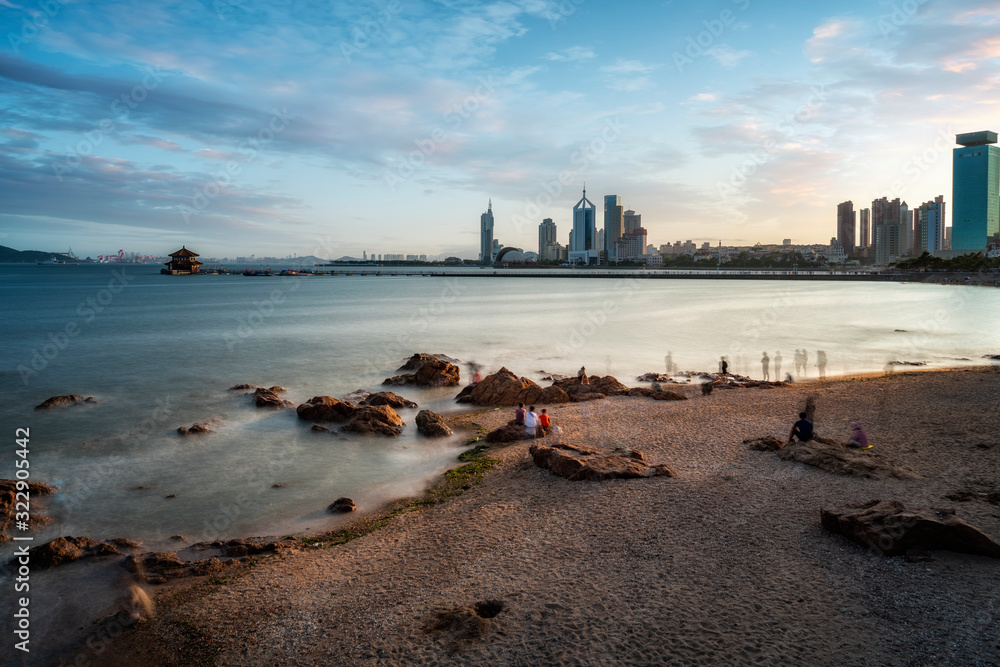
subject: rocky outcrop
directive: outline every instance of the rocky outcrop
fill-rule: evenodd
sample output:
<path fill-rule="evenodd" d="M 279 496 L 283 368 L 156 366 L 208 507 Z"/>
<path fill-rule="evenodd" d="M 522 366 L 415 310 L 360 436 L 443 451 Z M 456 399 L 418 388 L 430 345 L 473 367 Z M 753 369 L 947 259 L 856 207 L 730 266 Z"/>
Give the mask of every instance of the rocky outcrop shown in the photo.
<path fill-rule="evenodd" d="M 416 353 L 409 358 L 397 371 L 416 371 L 425 363 L 429 361 L 441 361 L 457 365 L 461 363 L 458 359 L 455 359 L 443 354 Z"/>
<path fill-rule="evenodd" d="M 447 424 L 443 416 L 428 410 L 421 410 L 417 415 L 415 421 L 419 432 L 428 437 L 444 437 L 452 435 L 453 431 Z"/>
<path fill-rule="evenodd" d="M 35 410 L 51 409 L 51 408 L 72 406 L 84 403 L 96 403 L 97 399 L 92 396 L 85 399 L 79 395 L 62 395 L 60 396 L 54 396 L 47 399 L 42 403 L 35 407 Z"/>
<path fill-rule="evenodd" d="M 206 434 L 215 432 L 212 427 L 218 424 L 218 420 L 212 420 L 208 422 L 196 423 L 189 427 L 177 427 L 177 433 L 182 436 Z"/>
<path fill-rule="evenodd" d="M 777 450 L 778 458 L 789 461 L 796 461 L 817 467 L 835 474 L 864 478 L 879 479 L 891 477 L 901 479 L 906 479 L 916 477 L 912 473 L 896 466 L 880 455 L 868 450 L 859 451 L 850 449 L 833 441 L 823 438 L 817 438 L 804 443 L 798 442 L 784 445 Z"/>
<path fill-rule="evenodd" d="M 417 403 L 404 398 L 393 392 L 387 391 L 385 392 L 379 392 L 370 394 L 361 401 L 361 405 L 368 405 L 372 406 L 381 405 L 387 405 L 395 409 L 408 408 L 418 408 Z"/>
<path fill-rule="evenodd" d="M 484 439 L 488 442 L 495 442 L 500 443 L 520 441 L 526 438 L 524 425 L 518 425 L 511 422 L 492 431 L 487 434 Z"/>
<path fill-rule="evenodd" d="M 230 391 L 237 390 L 255 390 L 261 388 L 257 385 L 251 384 L 247 384 L 238 384 L 233 386 L 229 388 Z"/>
<path fill-rule="evenodd" d="M 612 479 L 617 478 L 634 478 L 676 475 L 665 465 L 648 465 L 640 451 L 627 451 L 619 448 L 609 452 L 601 452 L 597 450 L 569 444 L 556 444 L 551 446 L 535 444 L 529 450 L 536 465 L 550 470 L 555 474 L 571 481 Z"/>
<path fill-rule="evenodd" d="M 329 396 L 318 396 L 310 399 L 296 408 L 296 412 L 299 418 L 311 421 L 321 421 L 344 422 L 353 416 L 358 408 L 351 403 L 339 400 Z"/>
<path fill-rule="evenodd" d="M 569 396 L 561 389 L 555 386 L 544 389 L 528 378 L 520 377 L 504 367 L 495 373 L 487 376 L 478 383 L 466 386 L 456 398 L 457 402 L 493 406 L 515 406 L 522 402 L 526 405 L 564 403 L 569 402 Z"/>
<path fill-rule="evenodd" d="M 405 423 L 392 408 L 386 405 L 380 406 L 363 406 L 357 408 L 348 422 L 342 427 L 343 431 L 358 433 L 364 435 L 374 435 L 390 437 L 396 437 L 401 434 Z"/>
<path fill-rule="evenodd" d="M 344 497 L 341 497 L 336 500 L 327 507 L 327 511 L 331 513 L 347 513 L 355 511 L 356 505 L 352 499 Z"/>
<path fill-rule="evenodd" d="M 644 397 L 651 398 L 655 400 L 687 400 L 687 397 L 679 393 L 670 391 L 639 387 L 629 389 L 627 395 L 631 397 Z"/>
<path fill-rule="evenodd" d="M 432 387 L 451 386 L 457 386 L 460 382 L 460 369 L 451 363 L 425 355 L 421 355 L 427 358 L 415 363 L 419 364 L 413 373 L 401 375 L 385 379 L 382 384 L 396 386 L 411 385 Z M 407 367 L 413 361 L 412 357 L 403 368 Z"/>
<path fill-rule="evenodd" d="M 637 381 L 646 382 L 674 383 L 675 382 L 670 375 L 668 375 L 651 372 L 637 377 Z"/>
<path fill-rule="evenodd" d="M 241 558 L 247 556 L 274 553 L 296 546 L 296 542 L 292 539 L 274 540 L 266 538 L 256 537 L 255 538 L 235 539 L 221 541 L 201 542 L 194 544 L 189 548 L 195 551 L 215 551 L 221 556 L 231 558 Z"/>
<path fill-rule="evenodd" d="M 253 395 L 255 404 L 259 408 L 273 408 L 280 409 L 290 407 L 295 407 L 293 402 L 283 399 L 272 389 L 258 388 Z"/>
<path fill-rule="evenodd" d="M 589 376 L 589 384 L 582 384 L 580 378 L 574 377 L 556 380 L 553 385 L 566 393 L 570 401 L 578 402 L 601 399 L 608 396 L 627 395 L 630 390 L 612 376 Z"/>
<path fill-rule="evenodd" d="M 32 568 L 43 569 L 48 569 L 78 560 L 107 556 L 121 556 L 122 552 L 119 547 L 131 549 L 134 542 L 122 539 L 118 539 L 99 542 L 88 537 L 77 537 L 68 536 L 57 538 L 29 550 L 28 554 Z M 15 564 L 16 559 L 9 563 Z"/>
<path fill-rule="evenodd" d="M 57 491 L 56 487 L 44 483 L 15 480 L 0 479 L 0 544 L 10 541 L 9 532 L 16 528 L 16 515 L 19 510 L 16 505 L 18 501 L 17 492 L 27 490 L 30 495 L 32 513 L 29 514 L 28 523 L 29 529 L 33 530 L 52 521 L 46 516 L 36 512 L 41 506 L 40 497 L 51 494 Z"/>
<path fill-rule="evenodd" d="M 1000 558 L 1000 544 L 978 529 L 956 516 L 953 509 L 922 507 L 908 510 L 898 501 L 876 499 L 864 503 L 847 505 L 841 508 L 821 509 L 821 521 L 824 528 L 869 548 L 884 556 L 902 555 L 912 550 L 944 550 Z"/>

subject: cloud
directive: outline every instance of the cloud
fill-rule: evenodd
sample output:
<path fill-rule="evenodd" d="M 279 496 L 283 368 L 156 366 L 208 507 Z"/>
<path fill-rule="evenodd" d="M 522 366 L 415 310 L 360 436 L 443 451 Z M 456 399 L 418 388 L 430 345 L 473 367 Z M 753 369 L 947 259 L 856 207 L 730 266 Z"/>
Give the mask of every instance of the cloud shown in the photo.
<path fill-rule="evenodd" d="M 718 64 L 725 68 L 731 68 L 737 66 L 741 61 L 750 56 L 754 55 L 752 51 L 746 50 L 737 51 L 726 45 L 717 45 L 706 50 L 705 53 L 715 59 Z"/>
<path fill-rule="evenodd" d="M 557 62 L 581 62 L 593 59 L 597 56 L 592 49 L 579 46 L 573 46 L 558 52 L 549 52 L 543 56 L 544 59 Z"/>

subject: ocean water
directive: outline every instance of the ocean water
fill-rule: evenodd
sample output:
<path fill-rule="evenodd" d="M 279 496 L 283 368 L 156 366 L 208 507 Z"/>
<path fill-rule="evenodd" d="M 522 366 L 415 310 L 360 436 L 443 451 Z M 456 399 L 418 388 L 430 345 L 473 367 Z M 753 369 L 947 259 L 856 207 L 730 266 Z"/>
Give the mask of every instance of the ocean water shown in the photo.
<path fill-rule="evenodd" d="M 387 499 L 416 493 L 435 475 L 453 464 L 465 437 L 429 441 L 415 435 L 414 409 L 400 412 L 410 425 L 399 440 L 316 434 L 290 410 L 259 410 L 244 393 L 227 390 L 237 383 L 286 386 L 286 397 L 298 404 L 316 395 L 342 396 L 357 388 L 374 390 L 413 352 L 441 353 L 483 365 L 485 374 L 502 366 L 539 380 L 544 373 L 572 374 L 584 363 L 591 374 L 612 374 L 629 384 L 642 372 L 663 371 L 667 353 L 679 370 L 717 370 L 720 355 L 729 357 L 730 371 L 760 378 L 761 353 L 783 357 L 782 374 L 793 371 L 793 352 L 801 347 L 810 353 L 806 377 L 816 377 L 816 350 L 827 352 L 827 376 L 882 370 L 889 361 L 923 362 L 933 367 L 986 362 L 982 355 L 1000 352 L 1000 289 L 924 284 L 767 281 L 393 277 L 324 277 L 162 276 L 154 266 L 0 266 L 0 373 L 5 395 L 1 408 L 5 429 L 31 428 L 31 479 L 58 484 L 61 494 L 48 502 L 55 521 L 38 539 L 64 534 L 143 539 L 148 548 L 168 547 L 170 535 L 182 534 L 188 541 L 327 529 L 339 520 L 323 511 L 336 497 L 349 496 L 369 510 Z M 436 412 L 454 412 L 457 389 L 402 388 L 397 392 Z M 97 404 L 37 412 L 32 407 L 59 393 L 97 397 Z M 219 420 L 216 434 L 182 438 L 174 430 L 207 419 Z M 0 459 L 0 477 L 13 477 L 14 455 Z"/>

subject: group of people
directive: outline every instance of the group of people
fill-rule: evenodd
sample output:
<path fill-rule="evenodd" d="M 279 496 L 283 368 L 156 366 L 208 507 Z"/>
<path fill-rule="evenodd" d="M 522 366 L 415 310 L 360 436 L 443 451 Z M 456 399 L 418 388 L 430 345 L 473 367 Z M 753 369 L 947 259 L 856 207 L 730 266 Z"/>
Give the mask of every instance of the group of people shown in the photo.
<path fill-rule="evenodd" d="M 551 421 L 546 409 L 542 409 L 540 414 L 535 414 L 535 406 L 530 406 L 526 411 L 523 403 L 519 403 L 518 407 L 515 411 L 515 424 L 524 426 L 525 430 L 525 438 L 532 438 L 541 437 L 551 432 Z"/>
<path fill-rule="evenodd" d="M 799 412 L 799 420 L 794 423 L 788 438 L 789 444 L 796 439 L 800 442 L 808 442 L 816 437 L 812 421 L 809 421 L 807 412 Z M 850 424 L 851 430 L 851 435 L 847 447 L 860 450 L 869 449 L 873 447 L 869 442 L 867 435 L 860 422 L 855 421 Z"/>
<path fill-rule="evenodd" d="M 764 381 L 770 381 L 771 377 L 770 368 L 773 361 L 774 375 L 776 381 L 782 380 L 781 371 L 782 357 L 779 350 L 772 359 L 765 350 L 761 357 L 762 375 Z M 804 349 L 796 349 L 794 354 L 793 361 L 796 376 L 807 376 L 808 352 Z M 816 365 L 820 379 L 826 379 L 827 358 L 825 351 L 817 349 L 816 356 Z M 791 374 L 787 374 L 786 381 L 791 381 Z"/>

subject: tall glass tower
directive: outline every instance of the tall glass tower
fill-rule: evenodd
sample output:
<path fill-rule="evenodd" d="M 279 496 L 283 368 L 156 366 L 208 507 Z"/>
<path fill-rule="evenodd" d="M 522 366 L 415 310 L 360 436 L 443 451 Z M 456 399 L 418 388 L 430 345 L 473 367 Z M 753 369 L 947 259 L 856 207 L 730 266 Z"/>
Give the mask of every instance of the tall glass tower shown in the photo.
<path fill-rule="evenodd" d="M 494 230 L 494 219 L 492 209 L 491 198 L 488 205 L 488 211 L 481 215 L 481 243 L 480 262 L 484 264 L 488 264 L 492 263 L 494 254 L 494 240 L 493 236 Z"/>
<path fill-rule="evenodd" d="M 622 237 L 624 224 L 623 210 L 619 195 L 606 195 L 604 198 L 604 248 L 608 261 L 619 259 L 615 255 L 615 243 Z"/>
<path fill-rule="evenodd" d="M 584 186 L 582 199 L 573 207 L 573 251 L 584 251 L 597 249 L 596 206 L 586 198 L 586 191 Z"/>
<path fill-rule="evenodd" d="M 985 249 L 989 239 L 1000 231 L 1000 147 L 996 146 L 998 138 L 997 132 L 982 131 L 956 135 L 956 142 L 960 147 L 953 150 L 952 245 L 952 249 L 966 251 L 980 251 Z"/>

